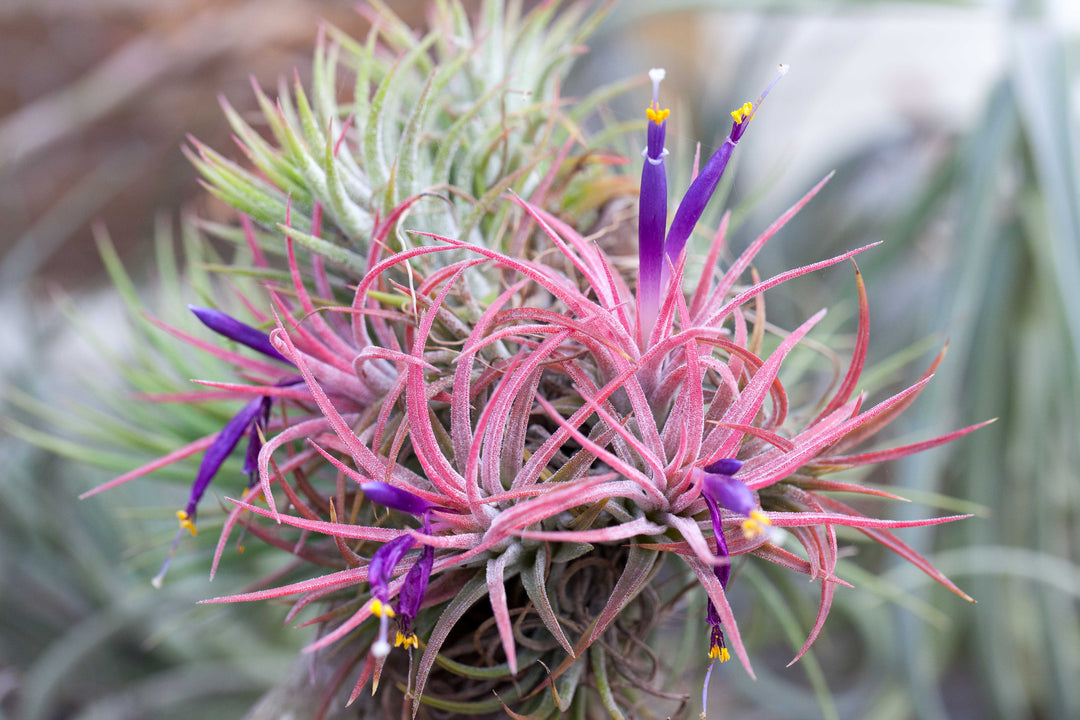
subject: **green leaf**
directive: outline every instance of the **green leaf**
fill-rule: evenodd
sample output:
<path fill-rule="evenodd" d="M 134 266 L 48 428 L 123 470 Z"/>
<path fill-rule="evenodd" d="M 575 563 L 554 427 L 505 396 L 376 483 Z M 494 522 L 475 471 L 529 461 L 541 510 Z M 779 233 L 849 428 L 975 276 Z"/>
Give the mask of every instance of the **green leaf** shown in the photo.
<path fill-rule="evenodd" d="M 613 720 L 626 720 L 614 697 L 608 677 L 606 663 L 606 655 L 602 647 L 598 644 L 593 644 L 590 648 L 590 664 L 592 671 L 592 676 L 595 683 L 603 705 Z"/>
<path fill-rule="evenodd" d="M 363 275 L 366 270 L 366 261 L 364 257 L 352 251 L 285 225 L 278 225 L 279 229 L 295 241 L 332 262 L 358 275 Z"/>
<path fill-rule="evenodd" d="M 574 653 L 572 646 L 564 633 L 552 607 L 547 591 L 546 582 L 546 576 L 548 560 L 548 551 L 546 546 L 540 546 L 537 550 L 534 561 L 532 565 L 524 564 L 521 571 L 521 580 L 528 596 L 544 624 L 552 635 L 567 652 L 573 657 Z"/>

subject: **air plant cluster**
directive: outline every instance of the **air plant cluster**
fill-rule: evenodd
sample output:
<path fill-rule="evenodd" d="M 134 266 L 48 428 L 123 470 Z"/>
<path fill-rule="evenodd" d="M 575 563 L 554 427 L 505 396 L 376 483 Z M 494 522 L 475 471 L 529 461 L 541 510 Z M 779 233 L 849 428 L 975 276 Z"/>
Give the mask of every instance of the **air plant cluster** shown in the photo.
<path fill-rule="evenodd" d="M 155 397 L 184 404 L 227 399 L 240 409 L 218 430 L 109 483 L 103 490 L 191 456 L 201 458 L 169 557 L 195 532 L 211 486 L 227 503 L 211 573 L 238 532 L 298 557 L 298 581 L 211 600 L 215 604 L 287 598 L 319 633 L 307 649 L 336 668 L 324 703 L 343 685 L 386 716 L 512 713 L 515 717 L 628 716 L 662 700 L 685 714 L 696 701 L 663 690 L 666 663 L 648 642 L 664 622 L 689 622 L 700 638 L 702 675 L 734 654 L 752 676 L 751 657 L 727 592 L 734 558 L 747 556 L 803 574 L 820 587 L 820 608 L 797 660 L 821 633 L 837 587 L 838 527 L 850 527 L 902 556 L 963 598 L 964 593 L 891 532 L 896 528 L 947 522 L 963 516 L 897 521 L 866 516 L 835 494 L 893 495 L 829 476 L 835 471 L 887 461 L 954 440 L 977 426 L 889 450 L 857 450 L 904 410 L 926 385 L 939 359 L 915 385 L 876 403 L 857 392 L 868 348 L 869 309 L 857 267 L 858 328 L 848 371 L 817 404 L 793 409 L 779 375 L 783 362 L 825 315 L 819 311 L 793 330 L 767 341 L 763 294 L 790 279 L 851 260 L 867 247 L 761 279 L 751 264 L 759 252 L 825 184 L 818 184 L 726 265 L 728 215 L 718 223 L 699 274 L 687 278 L 687 249 L 732 155 L 772 86 L 734 111 L 728 139 L 679 190 L 670 223 L 661 70 L 650 71 L 653 92 L 645 123 L 588 138 L 578 122 L 614 90 L 577 103 L 559 97 L 559 74 L 599 15 L 545 3 L 526 16 L 487 2 L 475 29 L 458 3 L 435 2 L 430 33 L 419 39 L 384 7 L 373 3 L 371 35 L 361 44 L 332 29 L 319 40 L 311 102 L 299 81 L 273 102 L 257 88 L 266 134 L 225 106 L 250 170 L 196 143 L 192 157 L 211 191 L 243 212 L 240 228 L 213 230 L 239 243 L 248 291 L 226 269 L 212 304 L 240 311 L 190 306 L 207 331 L 198 336 L 157 320 L 157 325 L 234 367 L 237 377 L 203 380 L 209 391 Z M 641 158 L 623 159 L 597 145 L 627 134 L 646 145 Z M 603 212 L 637 194 L 637 235 Z M 346 104 L 334 96 L 341 66 L 355 72 L 355 96 Z M 640 184 L 623 170 L 640 162 Z"/>

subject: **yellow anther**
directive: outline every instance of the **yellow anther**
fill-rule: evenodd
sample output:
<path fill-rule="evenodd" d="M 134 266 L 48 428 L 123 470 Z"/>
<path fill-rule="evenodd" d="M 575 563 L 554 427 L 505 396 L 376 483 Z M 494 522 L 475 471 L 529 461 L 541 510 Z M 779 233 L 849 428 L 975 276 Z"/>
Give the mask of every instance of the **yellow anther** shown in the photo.
<path fill-rule="evenodd" d="M 712 645 L 710 648 L 709 655 L 710 659 L 718 660 L 722 663 L 727 662 L 730 658 L 730 654 L 727 648 L 716 645 Z"/>
<path fill-rule="evenodd" d="M 419 642 L 415 633 L 411 633 L 407 636 L 400 632 L 397 632 L 394 647 L 403 647 L 407 649 L 411 647 L 414 648 L 419 648 Z"/>
<path fill-rule="evenodd" d="M 371 609 L 373 614 L 378 617 L 394 618 L 395 614 L 389 604 L 385 604 L 377 598 L 372 600 Z"/>
<path fill-rule="evenodd" d="M 187 512 L 183 510 L 178 510 L 176 515 L 180 523 L 180 527 L 188 530 L 192 536 L 197 536 L 197 529 Z"/>
<path fill-rule="evenodd" d="M 751 540 L 764 531 L 766 526 L 771 526 L 772 522 L 765 514 L 758 510 L 754 510 L 747 519 L 743 521 L 741 525 L 745 539 Z"/>
<path fill-rule="evenodd" d="M 731 113 L 731 115 L 736 124 L 741 124 L 743 120 L 748 118 L 754 113 L 754 107 L 752 103 L 746 101 L 742 106 Z"/>
<path fill-rule="evenodd" d="M 646 109 L 646 115 L 648 119 L 658 125 L 662 123 L 670 114 L 670 109 L 658 109 L 652 106 L 651 106 Z"/>

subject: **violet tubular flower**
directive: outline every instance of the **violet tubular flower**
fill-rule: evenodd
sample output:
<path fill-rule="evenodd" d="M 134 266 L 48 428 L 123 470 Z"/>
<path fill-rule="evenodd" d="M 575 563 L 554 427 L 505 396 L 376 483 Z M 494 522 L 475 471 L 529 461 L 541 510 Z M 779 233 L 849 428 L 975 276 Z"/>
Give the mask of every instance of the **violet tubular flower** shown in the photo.
<path fill-rule="evenodd" d="M 417 516 L 423 515 L 435 506 L 414 494 L 380 481 L 361 482 L 360 488 L 364 493 L 366 498 L 382 506 Z"/>
<path fill-rule="evenodd" d="M 731 558 L 724 534 L 720 513 L 721 507 L 745 518 L 742 523 L 744 538 L 751 539 L 760 533 L 772 522 L 759 509 L 753 493 L 743 482 L 733 477 L 742 468 L 743 462 L 734 458 L 722 458 L 702 468 L 701 495 L 708 508 L 716 542 L 718 557 Z M 709 650 L 710 664 L 705 676 L 703 687 L 703 710 L 708 708 L 707 693 L 713 665 L 717 661 L 724 663 L 730 660 L 730 653 L 726 647 L 721 619 L 712 600 L 708 600 L 706 620 L 710 627 Z M 713 570 L 722 588 L 726 590 L 730 577 L 730 562 L 714 566 Z"/>
<path fill-rule="evenodd" d="M 709 657 L 713 660 L 719 660 L 722 664 L 730 659 L 730 654 L 725 645 L 721 619 L 711 599 L 707 601 L 707 623 L 711 626 L 709 652 Z M 723 534 L 718 507 L 715 502 L 710 496 L 702 493 L 710 513 L 717 545 L 717 557 L 730 558 L 730 554 Z M 714 566 L 713 571 L 720 583 L 722 588 L 726 590 L 730 575 L 730 562 Z"/>
<path fill-rule="evenodd" d="M 277 351 L 273 346 L 268 335 L 218 310 L 189 304 L 188 308 L 202 323 L 215 332 L 223 336 L 240 343 L 273 359 L 292 366 L 291 362 Z"/>
<path fill-rule="evenodd" d="M 402 535 L 386 543 L 375 552 L 370 563 L 368 576 L 372 594 L 371 612 L 381 620 L 376 641 L 371 646 L 371 653 L 378 658 L 385 657 L 391 649 L 387 639 L 389 619 L 394 617 L 395 613 L 389 602 L 389 583 L 393 570 L 415 543 L 415 539 L 410 535 Z"/>
<path fill-rule="evenodd" d="M 407 574 L 403 585 L 399 593 L 398 614 L 400 628 L 396 635 L 394 647 L 419 648 L 419 641 L 412 627 L 424 598 L 429 582 L 434 560 L 434 549 L 429 545 L 425 545 L 422 549 L 419 557 Z M 424 532 L 430 535 L 430 525 L 428 516 L 424 515 Z"/>
<path fill-rule="evenodd" d="M 769 518 L 759 509 L 753 492 L 741 481 L 732 477 L 741 468 L 742 463 L 736 459 L 726 458 L 703 467 L 703 477 L 702 493 L 706 500 L 745 518 L 742 522 L 743 536 L 749 540 L 764 532 L 764 527 L 772 524 Z M 714 514 L 713 519 L 714 531 L 721 543 L 723 533 Z"/>
<path fill-rule="evenodd" d="M 661 67 L 649 70 L 649 76 L 653 84 L 653 96 L 651 105 L 645 110 L 648 121 L 647 146 L 641 153 L 645 160 L 642 170 L 639 199 L 639 221 L 638 317 L 643 344 L 647 342 L 658 313 L 663 270 L 664 246 L 667 218 L 667 183 L 664 158 L 668 151 L 664 147 L 666 120 L 670 113 L 669 109 L 659 109 L 659 85 L 666 73 Z"/>
<path fill-rule="evenodd" d="M 257 472 L 257 460 L 268 424 L 272 402 L 272 396 L 259 396 L 247 403 L 222 429 L 207 449 L 200 464 L 185 507 L 176 512 L 180 525 L 169 552 L 159 572 L 152 580 L 154 587 L 160 587 L 184 530 L 197 535 L 196 519 L 198 505 L 214 478 L 245 434 L 249 437 L 242 471 L 248 476 L 249 487 L 254 485 Z M 189 308 L 209 329 L 278 361 L 292 365 L 288 360 L 273 348 L 268 335 L 220 311 L 190 304 Z M 279 388 L 303 382 L 301 377 L 291 377 L 275 384 Z"/>
<path fill-rule="evenodd" d="M 226 424 L 206 451 L 189 494 L 187 505 L 176 513 L 181 525 L 181 529 L 187 529 L 193 535 L 197 534 L 195 523 L 198 504 L 221 467 L 246 433 L 253 431 L 257 439 L 259 422 L 268 398 L 258 397 L 250 402 Z M 253 451 L 249 443 L 249 448 L 245 455 L 245 472 L 249 472 L 249 458 L 254 454 L 257 458 L 258 450 Z M 264 410 L 268 415 L 268 407 Z"/>
<path fill-rule="evenodd" d="M 375 552 L 370 562 L 368 577 L 372 595 L 371 612 L 381 620 L 377 638 L 370 648 L 376 658 L 384 658 L 392 648 L 387 640 L 389 619 L 396 617 L 400 623 L 393 647 L 417 648 L 420 642 L 413 631 L 412 626 L 425 596 L 434 562 L 434 549 L 426 544 L 407 574 L 400 590 L 396 612 L 389 604 L 389 584 L 394 568 L 417 542 L 412 535 L 403 535 L 386 543 Z M 422 517 L 424 534 L 431 535 L 430 512 L 436 506 L 414 494 L 380 481 L 371 481 L 360 484 L 366 498 L 388 508 Z"/>
<path fill-rule="evenodd" d="M 772 524 L 768 518 L 757 509 L 753 493 L 745 484 L 733 477 L 741 468 L 744 463 L 734 458 L 723 458 L 702 468 L 702 496 L 709 511 L 717 547 L 717 557 L 726 558 L 730 556 L 723 530 L 720 513 L 720 507 L 747 518 L 743 522 L 743 535 L 749 539 L 761 532 L 763 526 Z M 709 657 L 722 663 L 731 659 L 725 644 L 720 618 L 711 600 L 708 604 L 707 621 L 711 627 Z M 714 572 L 722 587 L 726 589 L 730 576 L 730 563 L 714 566 Z"/>
<path fill-rule="evenodd" d="M 666 258 L 661 267 L 664 278 L 660 285 L 665 284 L 669 271 L 667 262 L 675 266 L 689 238 L 715 191 L 738 142 L 746 132 L 750 121 L 775 84 L 787 73 L 788 65 L 781 64 L 777 75 L 754 103 L 747 102 L 731 113 L 734 122 L 728 136 L 720 147 L 710 158 L 690 185 L 676 210 L 664 243 L 664 250 Z"/>

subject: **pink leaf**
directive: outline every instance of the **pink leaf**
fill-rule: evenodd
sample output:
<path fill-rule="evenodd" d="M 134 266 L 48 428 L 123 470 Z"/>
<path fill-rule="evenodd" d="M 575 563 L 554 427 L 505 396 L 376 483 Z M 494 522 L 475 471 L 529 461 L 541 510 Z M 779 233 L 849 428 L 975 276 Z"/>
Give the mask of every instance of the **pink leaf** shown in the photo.
<path fill-rule="evenodd" d="M 520 546 L 514 544 L 511 548 L 499 554 L 497 558 L 488 561 L 487 566 L 486 577 L 489 599 L 502 645 L 512 674 L 517 674 L 517 660 L 512 623 L 507 602 L 506 590 L 504 582 L 504 573 L 507 563 L 516 559 L 520 552 Z"/>
<path fill-rule="evenodd" d="M 929 440 L 884 450 L 853 455 L 822 456 L 813 462 L 814 466 L 835 467 L 847 467 L 881 463 L 921 452 L 948 443 L 996 421 L 996 418 L 966 427 Z"/>
<path fill-rule="evenodd" d="M 579 531 L 563 530 L 549 531 L 535 530 L 518 530 L 514 534 L 523 538 L 561 542 L 583 542 L 587 543 L 602 542 L 612 542 L 642 535 L 662 535 L 665 530 L 663 526 L 656 525 L 647 519 L 642 517 L 631 521 L 607 527 Z"/>
<path fill-rule="evenodd" d="M 127 482 L 143 476 L 190 456 L 209 447 L 217 437 L 217 432 L 192 442 L 166 455 L 156 459 L 140 467 L 123 474 L 111 480 L 81 494 L 78 499 L 84 499 L 119 486 Z"/>
<path fill-rule="evenodd" d="M 686 557 L 685 561 L 703 585 L 721 620 L 727 640 L 747 671 L 751 678 L 756 678 L 738 629 L 737 623 L 722 587 L 712 568 L 695 557 Z"/>

